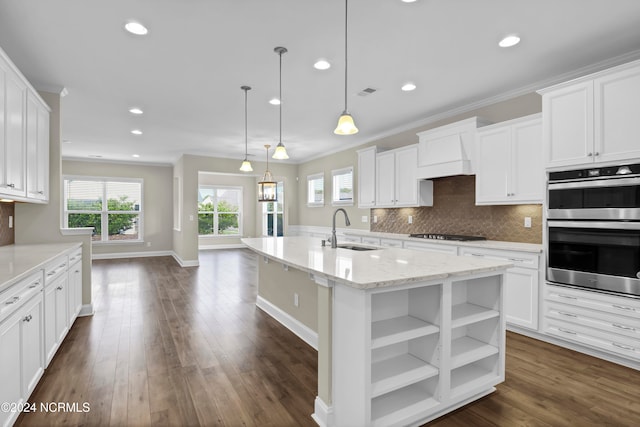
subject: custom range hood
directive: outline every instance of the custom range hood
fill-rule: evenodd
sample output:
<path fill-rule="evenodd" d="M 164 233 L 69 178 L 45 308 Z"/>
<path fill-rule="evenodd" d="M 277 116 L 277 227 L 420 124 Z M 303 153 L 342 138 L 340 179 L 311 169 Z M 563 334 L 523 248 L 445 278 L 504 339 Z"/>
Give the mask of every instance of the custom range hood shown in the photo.
<path fill-rule="evenodd" d="M 459 175 L 471 175 L 475 173 L 473 162 L 476 128 L 490 124 L 489 121 L 477 117 L 473 117 L 461 121 L 426 131 L 417 134 L 419 138 L 418 151 L 418 179 L 427 179 Z"/>

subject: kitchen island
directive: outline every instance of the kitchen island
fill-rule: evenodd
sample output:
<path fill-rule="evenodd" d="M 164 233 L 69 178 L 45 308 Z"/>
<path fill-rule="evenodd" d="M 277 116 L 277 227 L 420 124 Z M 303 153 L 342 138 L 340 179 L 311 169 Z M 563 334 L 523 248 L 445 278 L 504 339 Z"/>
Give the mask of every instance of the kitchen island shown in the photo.
<path fill-rule="evenodd" d="M 300 237 L 248 238 L 241 241 L 260 256 L 258 285 L 278 286 L 278 275 L 282 275 L 282 284 L 290 280 L 283 275 L 292 268 L 299 274 L 294 277 L 317 294 L 318 395 L 312 417 L 318 424 L 327 426 L 414 425 L 429 421 L 494 391 L 494 386 L 504 380 L 505 322 L 503 311 L 503 273 L 512 265 L 506 262 L 395 248 L 378 248 L 359 250 L 322 246 L 319 238 Z M 270 264 L 283 267 L 266 270 Z"/>

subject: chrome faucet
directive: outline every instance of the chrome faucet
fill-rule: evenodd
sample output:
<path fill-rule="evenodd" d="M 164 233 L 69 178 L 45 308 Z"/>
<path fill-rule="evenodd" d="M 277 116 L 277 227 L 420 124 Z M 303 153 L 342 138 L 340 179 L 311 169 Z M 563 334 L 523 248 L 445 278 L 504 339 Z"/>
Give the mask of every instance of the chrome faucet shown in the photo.
<path fill-rule="evenodd" d="M 336 227 L 336 214 L 340 211 L 342 211 L 345 217 L 345 222 L 346 226 L 350 226 L 350 221 L 348 217 L 347 213 L 344 208 L 339 208 L 337 209 L 336 209 L 333 215 L 332 231 L 331 242 L 331 248 L 337 248 Z"/>

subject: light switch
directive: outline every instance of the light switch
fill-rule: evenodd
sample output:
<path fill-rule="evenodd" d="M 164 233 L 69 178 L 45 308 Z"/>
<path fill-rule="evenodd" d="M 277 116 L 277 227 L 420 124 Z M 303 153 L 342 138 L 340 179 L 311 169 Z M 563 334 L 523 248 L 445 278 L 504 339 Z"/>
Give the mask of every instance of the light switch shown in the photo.
<path fill-rule="evenodd" d="M 373 218 L 373 222 L 376 223 L 377 223 L 377 215 L 374 215 Z"/>
<path fill-rule="evenodd" d="M 408 218 L 408 224 L 412 224 L 413 220 L 413 219 L 412 215 L 409 215 Z"/>
<path fill-rule="evenodd" d="M 367 223 L 368 219 L 368 216 L 364 215 L 366 216 L 362 216 L 361 218 L 361 222 L 363 223 Z"/>
<path fill-rule="evenodd" d="M 8 221 L 8 226 L 10 229 L 13 228 L 13 216 L 10 215 Z"/>
<path fill-rule="evenodd" d="M 524 227 L 527 228 L 531 228 L 532 226 L 532 224 L 531 217 L 525 217 L 524 220 Z"/>

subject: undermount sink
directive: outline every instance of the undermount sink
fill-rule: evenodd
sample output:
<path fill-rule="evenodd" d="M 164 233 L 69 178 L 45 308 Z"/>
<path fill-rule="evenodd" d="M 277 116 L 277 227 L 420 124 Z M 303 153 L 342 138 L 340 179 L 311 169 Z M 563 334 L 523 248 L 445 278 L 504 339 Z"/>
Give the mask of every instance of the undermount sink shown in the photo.
<path fill-rule="evenodd" d="M 349 244 L 338 244 L 337 247 L 340 248 L 358 251 L 366 251 L 379 249 L 380 248 L 373 247 L 361 246 Z"/>

